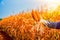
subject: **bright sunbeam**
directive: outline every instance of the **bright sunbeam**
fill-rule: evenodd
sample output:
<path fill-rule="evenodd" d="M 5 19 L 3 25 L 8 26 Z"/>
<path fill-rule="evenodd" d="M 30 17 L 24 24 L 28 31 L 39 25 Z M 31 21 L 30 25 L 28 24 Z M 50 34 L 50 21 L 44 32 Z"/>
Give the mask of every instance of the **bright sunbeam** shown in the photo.
<path fill-rule="evenodd" d="M 60 0 L 40 0 L 42 3 L 47 4 L 49 10 L 50 9 L 55 9 L 59 4 L 60 6 Z"/>

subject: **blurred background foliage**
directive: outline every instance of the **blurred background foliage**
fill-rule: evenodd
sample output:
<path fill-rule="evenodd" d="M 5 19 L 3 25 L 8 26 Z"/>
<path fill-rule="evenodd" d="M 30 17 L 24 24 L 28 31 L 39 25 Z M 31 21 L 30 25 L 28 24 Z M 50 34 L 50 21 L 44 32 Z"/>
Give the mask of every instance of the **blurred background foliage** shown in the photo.
<path fill-rule="evenodd" d="M 2 19 L 3 18 L 0 18 L 0 22 Z"/>

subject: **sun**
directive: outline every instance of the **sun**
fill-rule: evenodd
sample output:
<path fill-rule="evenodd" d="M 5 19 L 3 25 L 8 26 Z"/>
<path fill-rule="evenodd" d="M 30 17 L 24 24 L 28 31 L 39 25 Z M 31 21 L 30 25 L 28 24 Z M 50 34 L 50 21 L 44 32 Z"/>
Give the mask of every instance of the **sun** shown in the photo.
<path fill-rule="evenodd" d="M 59 4 L 60 6 L 60 0 L 56 1 L 58 0 L 46 0 L 47 3 L 49 8 L 53 8 L 54 10 Z"/>
<path fill-rule="evenodd" d="M 54 10 L 59 4 L 60 6 L 60 0 L 41 0 L 42 3 L 47 4 L 48 8 L 49 9 L 53 9 Z"/>

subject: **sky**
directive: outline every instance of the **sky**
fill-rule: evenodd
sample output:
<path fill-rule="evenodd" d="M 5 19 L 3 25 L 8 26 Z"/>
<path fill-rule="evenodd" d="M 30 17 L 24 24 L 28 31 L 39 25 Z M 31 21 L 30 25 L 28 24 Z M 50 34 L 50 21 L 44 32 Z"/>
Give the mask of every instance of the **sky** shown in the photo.
<path fill-rule="evenodd" d="M 19 13 L 19 12 L 32 10 L 33 9 L 37 9 L 41 7 L 41 5 L 47 4 L 49 8 L 50 7 L 51 7 L 55 8 L 58 3 L 59 5 L 60 0 L 56 1 L 58 0 L 0 0 L 0 18 L 8 17 L 8 16 Z"/>

